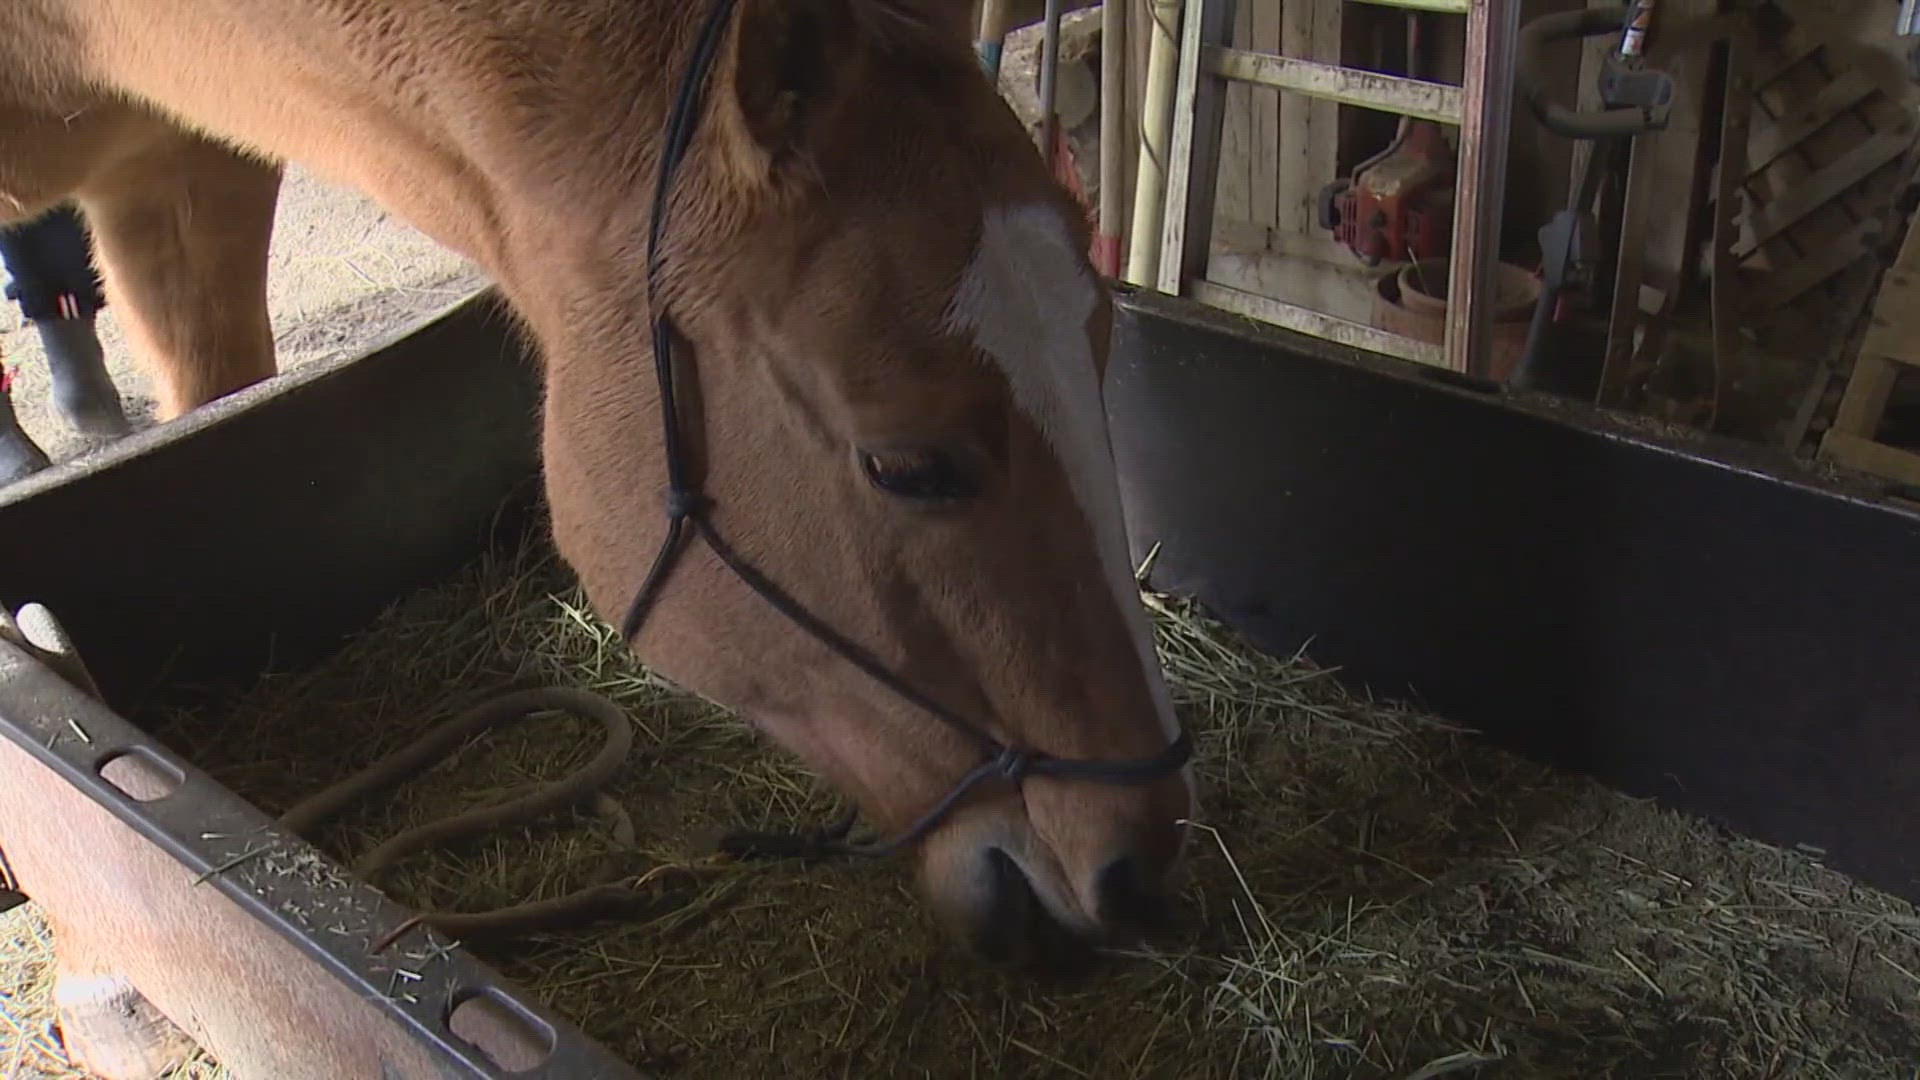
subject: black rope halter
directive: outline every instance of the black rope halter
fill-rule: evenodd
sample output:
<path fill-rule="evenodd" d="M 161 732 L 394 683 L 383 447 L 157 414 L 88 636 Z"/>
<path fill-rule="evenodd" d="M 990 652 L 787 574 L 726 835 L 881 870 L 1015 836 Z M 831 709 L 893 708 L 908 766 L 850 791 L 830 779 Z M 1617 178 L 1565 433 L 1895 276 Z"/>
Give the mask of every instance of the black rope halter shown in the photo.
<path fill-rule="evenodd" d="M 902 680 L 864 648 L 835 631 L 738 554 L 721 536 L 707 515 L 712 503 L 689 476 L 675 396 L 671 322 L 660 300 L 660 241 L 665 228 L 673 181 L 686 156 L 700 116 L 704 85 L 734 5 L 733 0 L 715 0 L 701 27 L 667 120 L 652 206 L 647 259 L 648 290 L 668 486 L 668 532 L 650 570 L 631 603 L 621 630 L 629 643 L 638 632 L 689 537 L 696 532 L 735 575 L 788 619 L 886 688 L 952 728 L 978 747 L 983 760 L 908 828 L 893 838 L 864 844 L 847 841 L 855 815 L 811 835 L 793 836 L 735 833 L 722 844 L 735 855 L 825 854 L 884 855 L 924 837 L 973 789 L 993 776 L 1017 785 L 1028 775 L 1072 778 L 1113 785 L 1140 785 L 1160 779 L 1182 767 L 1191 756 L 1191 737 L 1185 731 L 1154 757 L 1129 761 L 1068 760 L 1003 743 L 985 730 Z"/>

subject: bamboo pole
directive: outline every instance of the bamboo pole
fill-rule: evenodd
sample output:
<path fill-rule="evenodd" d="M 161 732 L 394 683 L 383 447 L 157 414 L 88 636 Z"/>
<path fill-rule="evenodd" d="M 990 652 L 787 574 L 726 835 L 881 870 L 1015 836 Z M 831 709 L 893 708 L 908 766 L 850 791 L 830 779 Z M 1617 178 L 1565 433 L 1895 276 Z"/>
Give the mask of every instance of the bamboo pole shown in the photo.
<path fill-rule="evenodd" d="M 1143 96 L 1141 144 L 1126 281 L 1138 286 L 1152 287 L 1158 275 L 1168 148 L 1173 108 L 1178 56 L 1177 36 L 1185 0 L 1152 0 L 1150 7 L 1150 46 L 1146 88 Z"/>

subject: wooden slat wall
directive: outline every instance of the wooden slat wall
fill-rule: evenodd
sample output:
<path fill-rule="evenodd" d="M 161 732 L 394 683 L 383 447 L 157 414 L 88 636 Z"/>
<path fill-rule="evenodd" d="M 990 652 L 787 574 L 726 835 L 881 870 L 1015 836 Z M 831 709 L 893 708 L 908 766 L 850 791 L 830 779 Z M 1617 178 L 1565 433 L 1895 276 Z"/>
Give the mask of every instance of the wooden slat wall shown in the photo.
<path fill-rule="evenodd" d="M 1276 182 L 1277 228 L 1282 232 L 1305 236 L 1317 228 L 1313 206 L 1316 191 L 1334 177 L 1339 139 L 1339 105 L 1288 93 L 1279 101 L 1280 151 Z M 1279 53 L 1294 58 L 1341 64 L 1343 5 L 1335 0 L 1298 0 L 1279 9 Z"/>
<path fill-rule="evenodd" d="M 1279 91 L 1235 83 L 1228 88 L 1216 213 L 1223 226 L 1242 244 L 1251 239 L 1264 245 L 1266 235 L 1285 221 L 1281 211 L 1281 155 L 1284 141 L 1309 141 L 1313 135 L 1303 129 L 1294 140 L 1286 140 L 1287 107 Z M 1241 0 L 1236 7 L 1233 41 L 1237 47 L 1273 54 L 1284 54 L 1282 0 Z M 1327 0 L 1296 0 L 1294 6 L 1304 10 L 1327 5 Z"/>

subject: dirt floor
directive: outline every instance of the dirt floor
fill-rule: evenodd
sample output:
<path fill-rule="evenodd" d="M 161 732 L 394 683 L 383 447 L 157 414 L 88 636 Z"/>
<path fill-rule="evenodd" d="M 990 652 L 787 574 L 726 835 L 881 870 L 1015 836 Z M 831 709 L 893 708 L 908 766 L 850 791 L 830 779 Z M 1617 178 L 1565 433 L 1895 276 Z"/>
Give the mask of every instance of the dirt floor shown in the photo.
<path fill-rule="evenodd" d="M 298 170 L 289 172 L 283 190 L 270 258 L 269 301 L 282 370 L 362 347 L 448 304 L 485 281 L 471 264 L 393 218 L 357 193 L 326 184 Z M 57 462 L 87 451 L 92 447 L 51 412 L 47 396 L 47 373 L 37 335 L 22 321 L 16 306 L 0 307 L 0 356 L 16 371 L 15 406 L 28 432 Z M 153 424 L 154 397 L 149 379 L 128 351 L 116 314 L 111 306 L 99 316 L 102 343 L 131 420 L 138 429 Z"/>

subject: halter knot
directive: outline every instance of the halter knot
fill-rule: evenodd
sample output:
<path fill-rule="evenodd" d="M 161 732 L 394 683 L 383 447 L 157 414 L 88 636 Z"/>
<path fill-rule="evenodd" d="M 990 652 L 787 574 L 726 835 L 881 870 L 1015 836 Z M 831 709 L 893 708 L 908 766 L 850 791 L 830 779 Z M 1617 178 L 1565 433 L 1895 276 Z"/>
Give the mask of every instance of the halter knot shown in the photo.
<path fill-rule="evenodd" d="M 665 500 L 667 513 L 671 519 L 682 519 L 696 515 L 708 507 L 709 501 L 703 494 L 696 491 L 673 490 L 669 492 Z"/>
<path fill-rule="evenodd" d="M 1002 749 L 995 762 L 995 771 L 1005 779 L 1014 784 L 1020 783 L 1028 773 L 1034 762 L 1034 756 L 1024 749 L 1014 746 L 1008 746 Z"/>

